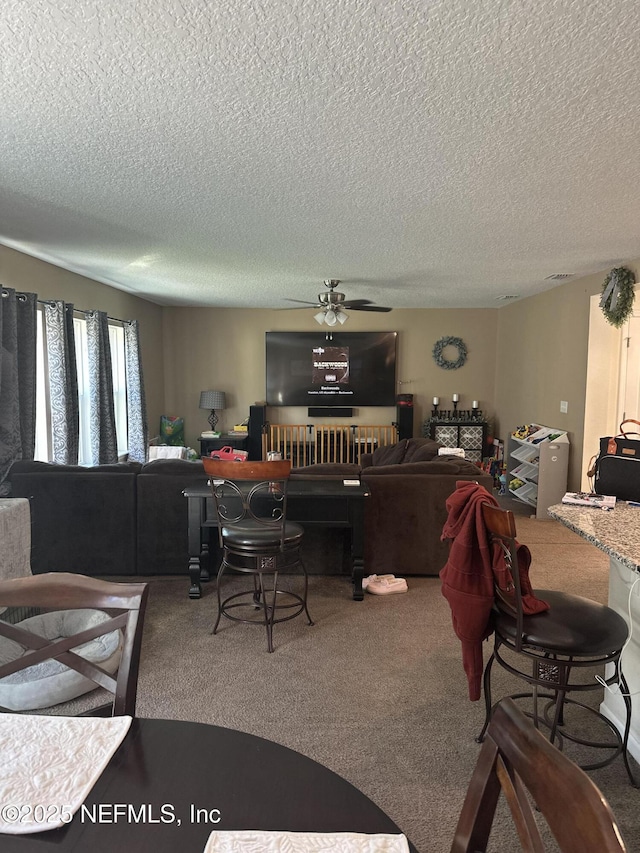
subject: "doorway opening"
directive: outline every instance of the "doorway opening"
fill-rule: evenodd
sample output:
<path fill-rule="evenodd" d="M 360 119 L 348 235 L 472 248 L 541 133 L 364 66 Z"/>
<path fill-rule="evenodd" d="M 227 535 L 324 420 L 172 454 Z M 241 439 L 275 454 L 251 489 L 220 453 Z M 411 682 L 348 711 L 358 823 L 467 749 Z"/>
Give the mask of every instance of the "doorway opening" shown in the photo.
<path fill-rule="evenodd" d="M 587 475 L 591 460 L 599 451 L 599 437 L 618 434 L 620 423 L 626 418 L 640 419 L 640 309 L 637 298 L 638 292 L 637 287 L 632 316 L 620 329 L 611 326 L 605 319 L 599 306 L 600 294 L 592 296 L 590 302 L 590 311 L 585 412 L 581 488 L 586 491 L 590 488 Z"/>

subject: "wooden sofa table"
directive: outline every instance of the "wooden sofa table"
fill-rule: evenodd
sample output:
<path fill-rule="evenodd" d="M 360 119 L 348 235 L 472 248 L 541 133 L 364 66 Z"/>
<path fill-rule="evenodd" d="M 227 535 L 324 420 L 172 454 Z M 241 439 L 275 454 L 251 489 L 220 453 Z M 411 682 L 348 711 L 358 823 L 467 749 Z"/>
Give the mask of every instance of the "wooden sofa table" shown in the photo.
<path fill-rule="evenodd" d="M 314 478 L 307 479 L 291 479 L 288 484 L 287 501 L 287 516 L 289 520 L 312 526 L 347 528 L 350 532 L 350 550 L 354 600 L 363 600 L 362 580 L 364 575 L 364 520 L 365 500 L 370 495 L 367 486 L 361 483 L 347 485 L 343 480 Z M 184 488 L 183 495 L 188 499 L 188 541 L 189 559 L 188 568 L 190 579 L 189 598 L 201 598 L 201 581 L 207 581 L 211 578 L 208 569 L 210 546 L 217 550 L 217 537 L 210 536 L 211 529 L 218 526 L 210 487 L 206 482 Z"/>

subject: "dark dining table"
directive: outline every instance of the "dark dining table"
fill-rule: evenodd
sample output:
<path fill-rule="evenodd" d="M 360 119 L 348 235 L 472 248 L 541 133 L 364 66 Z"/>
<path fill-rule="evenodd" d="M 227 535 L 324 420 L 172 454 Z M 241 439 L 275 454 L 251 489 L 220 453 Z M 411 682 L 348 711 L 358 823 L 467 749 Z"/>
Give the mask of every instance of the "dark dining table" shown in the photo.
<path fill-rule="evenodd" d="M 212 830 L 259 830 L 309 832 L 401 833 L 400 829 L 373 801 L 336 773 L 300 753 L 271 741 L 235 730 L 193 722 L 135 718 L 125 738 L 71 822 L 60 828 L 27 835 L 0 834 L 1 853 L 96 853 L 202 853 Z"/>

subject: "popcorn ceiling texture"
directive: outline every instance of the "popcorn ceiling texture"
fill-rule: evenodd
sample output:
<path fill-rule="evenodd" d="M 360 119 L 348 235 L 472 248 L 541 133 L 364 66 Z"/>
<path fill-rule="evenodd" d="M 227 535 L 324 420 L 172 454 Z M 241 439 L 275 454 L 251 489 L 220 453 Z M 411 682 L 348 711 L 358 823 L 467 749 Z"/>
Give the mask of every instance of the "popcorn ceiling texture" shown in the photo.
<path fill-rule="evenodd" d="M 286 297 L 314 301 L 324 278 L 341 278 L 348 298 L 367 298 L 392 307 L 494 306 L 502 294 L 534 294 L 557 284 L 544 279 L 555 273 L 589 274 L 637 257 L 640 73 L 636 52 L 640 5 L 630 0 L 541 0 L 532 6 L 517 0 L 261 0 L 142 0 L 5 0 L 0 13 L 1 115 L 0 156 L 0 242 L 163 304 L 287 307 Z"/>

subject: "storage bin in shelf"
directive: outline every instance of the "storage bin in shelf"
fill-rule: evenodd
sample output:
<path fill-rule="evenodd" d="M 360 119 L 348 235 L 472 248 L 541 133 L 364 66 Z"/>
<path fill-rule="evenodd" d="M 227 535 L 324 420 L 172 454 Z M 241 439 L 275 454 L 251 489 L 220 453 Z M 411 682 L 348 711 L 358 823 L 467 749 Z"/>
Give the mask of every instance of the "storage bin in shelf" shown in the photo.
<path fill-rule="evenodd" d="M 538 431 L 534 433 L 526 439 L 526 442 L 535 445 L 539 444 L 542 442 L 561 440 L 562 435 L 566 437 L 566 432 L 556 429 L 545 427 L 541 427 Z"/>
<path fill-rule="evenodd" d="M 535 507 L 537 503 L 537 488 L 534 484 L 527 483 L 515 490 L 511 490 L 513 495 L 518 499 Z"/>
<path fill-rule="evenodd" d="M 528 462 L 523 462 L 510 472 L 511 475 L 524 480 L 530 480 L 536 482 L 537 480 L 539 468 L 537 464 L 533 464 Z"/>
<path fill-rule="evenodd" d="M 519 445 L 515 448 L 511 454 L 512 458 L 522 462 L 532 462 L 537 465 L 539 453 L 538 447 L 523 440 L 512 438 L 513 442 Z"/>

